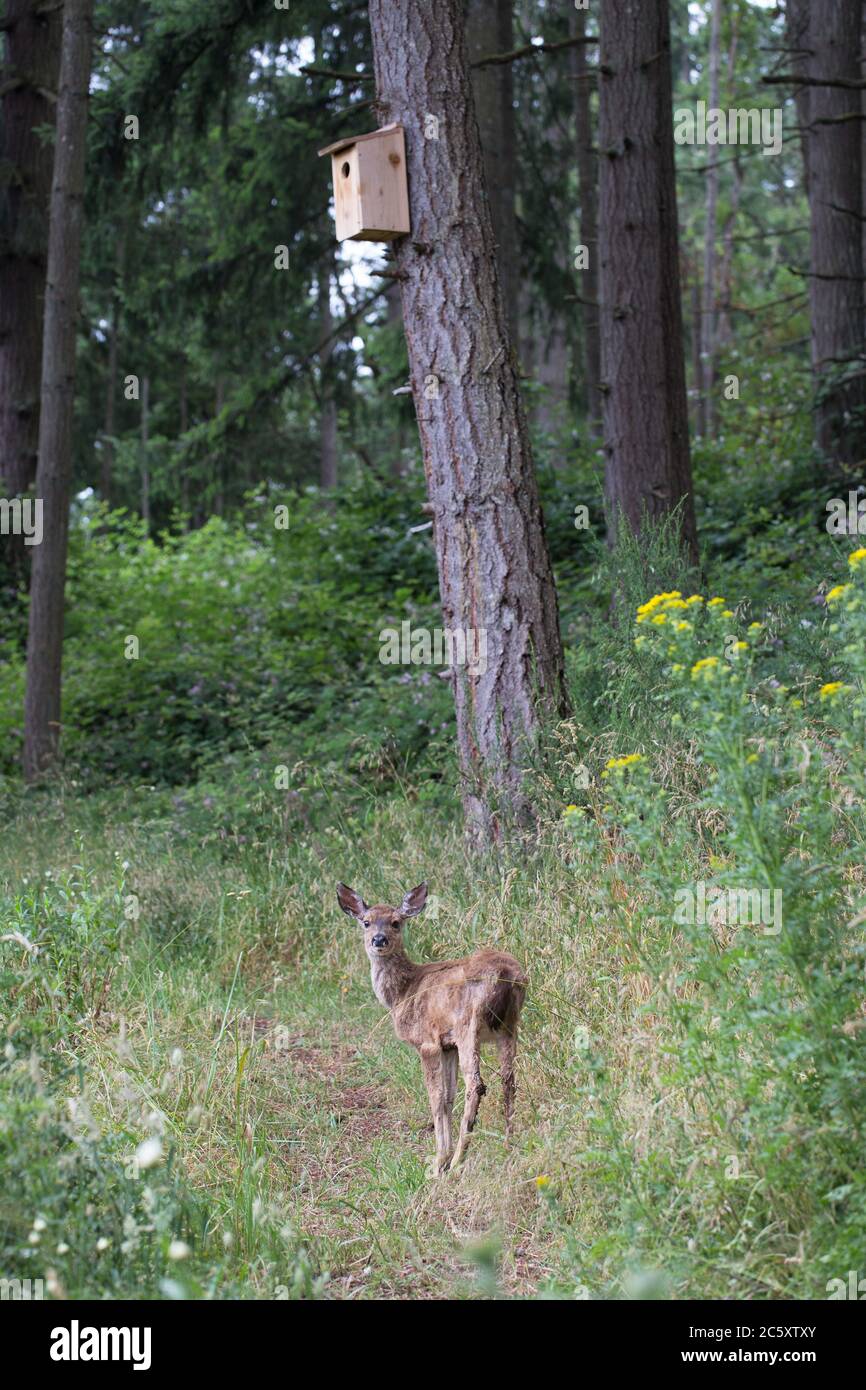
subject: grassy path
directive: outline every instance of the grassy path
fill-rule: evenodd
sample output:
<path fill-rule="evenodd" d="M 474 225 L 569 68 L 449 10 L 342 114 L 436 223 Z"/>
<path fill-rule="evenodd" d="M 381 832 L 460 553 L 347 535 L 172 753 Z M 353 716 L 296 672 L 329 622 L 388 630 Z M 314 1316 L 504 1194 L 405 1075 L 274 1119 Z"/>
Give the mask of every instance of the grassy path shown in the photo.
<path fill-rule="evenodd" d="M 531 1295 L 561 1268 L 563 1243 L 536 1177 L 549 1169 L 557 1129 L 532 995 L 519 1057 L 515 1144 L 505 1152 L 496 1050 L 485 1049 L 486 1094 L 467 1159 L 460 1171 L 432 1181 L 426 1170 L 435 1148 L 418 1056 L 394 1037 L 389 1016 L 375 1000 L 360 940 L 330 899 L 336 873 L 298 845 L 293 863 L 270 852 L 227 857 L 168 837 L 152 814 L 146 819 L 115 799 L 105 805 L 73 799 L 56 813 L 27 805 L 0 846 L 3 931 L 41 944 L 34 956 L 13 941 L 2 949 L 16 987 L 4 998 L 4 1021 L 15 1050 L 0 1107 L 19 1190 L 0 1210 L 0 1239 L 7 1261 L 43 1262 L 67 1296 L 299 1297 L 404 1299 Z M 413 927 L 411 947 L 419 959 L 455 952 L 464 934 L 519 946 L 489 915 L 463 925 L 454 918 Z M 36 1059 L 53 1084 L 35 1087 L 23 1143 L 21 1100 Z M 159 1148 L 158 1163 L 139 1165 L 149 1146 Z M 343 841 L 333 851 L 341 864 L 351 857 Z M 70 1188 L 70 1165 L 83 1170 Z M 370 881 L 363 863 L 354 878 Z"/>
<path fill-rule="evenodd" d="M 816 1198 L 804 1182 L 773 1210 L 772 1188 L 743 1152 L 740 1178 L 729 1176 L 730 1133 L 745 1091 L 741 1067 L 698 1097 L 677 1079 L 677 1042 L 662 986 L 641 969 L 641 941 L 678 945 L 653 922 L 625 927 L 606 883 L 592 877 L 553 828 L 544 858 L 478 875 L 454 830 L 403 804 L 384 809 L 368 827 L 338 827 L 284 844 L 221 845 L 178 835 L 164 797 L 27 802 L 0 837 L 0 1018 L 7 1043 L 0 1067 L 0 1255 L 9 1275 L 46 1277 L 67 1297 L 422 1299 L 506 1297 L 750 1297 L 821 1296 L 823 1267 L 808 1255 Z M 394 1037 L 388 1015 L 374 999 L 361 940 L 333 899 L 338 877 L 382 896 L 427 875 L 439 894 L 438 915 L 412 921 L 407 947 L 418 960 L 444 959 L 484 944 L 510 950 L 528 968 L 530 983 L 521 1026 L 514 1144 L 505 1151 L 496 1055 L 486 1048 L 482 1068 L 488 1086 L 466 1162 L 455 1174 L 428 1178 L 434 1145 L 419 1058 Z M 624 863 L 614 885 L 632 901 L 640 891 Z M 692 1001 L 695 983 L 686 972 L 673 982 L 679 1001 Z M 826 1232 L 812 1242 L 821 1256 Z"/>

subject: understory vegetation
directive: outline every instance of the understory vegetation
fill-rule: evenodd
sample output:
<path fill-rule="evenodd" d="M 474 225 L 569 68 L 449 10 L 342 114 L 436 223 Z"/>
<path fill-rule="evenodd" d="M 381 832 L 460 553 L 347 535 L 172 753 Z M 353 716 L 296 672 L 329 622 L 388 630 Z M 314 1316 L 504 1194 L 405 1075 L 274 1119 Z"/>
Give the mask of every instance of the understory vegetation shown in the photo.
<path fill-rule="evenodd" d="M 4 614 L 0 959 L 4 1051 L 0 1061 L 0 1253 L 5 1270 L 69 1296 L 262 1298 L 601 1297 L 817 1298 L 862 1261 L 864 1101 L 863 723 L 866 638 L 866 560 L 855 539 L 829 537 L 803 440 L 779 440 L 760 468 L 732 480 L 708 449 L 700 461 L 704 573 L 680 593 L 672 526 L 624 542 L 612 555 L 572 522 L 576 502 L 596 495 L 594 456 L 542 474 L 549 543 L 557 570 L 573 713 L 532 757 L 539 833 L 479 859 L 468 856 L 458 818 L 450 688 L 430 668 L 379 664 L 379 631 L 403 622 L 436 627 L 436 573 L 417 483 L 348 486 L 326 508 L 315 489 L 290 498 L 251 492 L 243 517 L 146 540 L 137 521 L 82 511 L 73 527 L 65 666 L 65 763 L 61 790 L 22 789 L 13 772 L 20 749 L 20 614 Z M 513 951 L 530 973 L 520 1044 L 515 1144 L 504 1151 L 498 1080 L 491 1080 L 464 1168 L 436 1183 L 426 1178 L 428 1110 L 416 1054 L 397 1042 L 372 992 L 360 935 L 336 908 L 337 879 L 391 903 L 426 877 L 433 904 L 408 930 L 415 959 L 449 958 L 484 944 Z M 289 529 L 274 526 L 274 506 L 289 504 Z M 762 910 L 743 922 L 743 893 Z"/>

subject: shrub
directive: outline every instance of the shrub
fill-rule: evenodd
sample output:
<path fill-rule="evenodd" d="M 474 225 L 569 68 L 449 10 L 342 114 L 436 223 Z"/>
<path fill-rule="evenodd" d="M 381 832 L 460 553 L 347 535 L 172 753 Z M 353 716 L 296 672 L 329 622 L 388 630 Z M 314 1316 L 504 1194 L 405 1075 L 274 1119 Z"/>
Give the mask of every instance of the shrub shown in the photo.
<path fill-rule="evenodd" d="M 866 1187 L 860 1162 L 866 1117 L 863 986 L 866 939 L 863 928 L 862 743 L 866 638 L 866 550 L 851 555 L 851 581 L 830 591 L 828 634 L 840 644 L 837 679 L 811 685 L 804 698 L 772 675 L 760 623 L 742 624 L 723 599 L 658 592 L 638 610 L 635 645 L 658 660 L 671 693 L 673 730 L 686 731 L 696 747 L 700 778 L 697 804 L 679 814 L 670 792 L 636 748 L 611 759 L 584 805 L 569 809 L 567 822 L 606 890 L 641 968 L 653 983 L 645 1011 L 663 1056 L 656 1076 L 660 1094 L 677 1093 L 688 1102 L 685 1117 L 665 1121 L 642 1152 L 624 1127 L 615 1095 L 596 1119 L 631 1215 L 622 1225 L 651 1252 L 677 1244 L 679 1269 L 688 1268 L 690 1247 L 765 1293 L 787 1286 L 777 1267 L 782 1259 L 803 1266 L 799 1281 L 802 1296 L 822 1297 L 803 1245 L 831 1278 L 856 1266 L 866 1209 Z M 679 1130 L 671 1144 L 659 1143 L 664 1128 Z"/>

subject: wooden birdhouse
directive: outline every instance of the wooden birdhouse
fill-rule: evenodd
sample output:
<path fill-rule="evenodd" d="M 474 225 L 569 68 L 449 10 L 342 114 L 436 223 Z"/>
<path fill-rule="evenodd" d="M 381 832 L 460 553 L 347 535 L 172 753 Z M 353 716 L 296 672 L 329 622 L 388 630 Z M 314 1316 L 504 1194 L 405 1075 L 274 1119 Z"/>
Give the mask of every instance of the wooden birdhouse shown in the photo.
<path fill-rule="evenodd" d="M 319 151 L 319 156 L 330 155 L 334 187 L 337 241 L 351 240 L 387 241 L 408 233 L 410 226 L 404 130 L 400 124 L 394 123 L 364 135 L 343 139 Z"/>

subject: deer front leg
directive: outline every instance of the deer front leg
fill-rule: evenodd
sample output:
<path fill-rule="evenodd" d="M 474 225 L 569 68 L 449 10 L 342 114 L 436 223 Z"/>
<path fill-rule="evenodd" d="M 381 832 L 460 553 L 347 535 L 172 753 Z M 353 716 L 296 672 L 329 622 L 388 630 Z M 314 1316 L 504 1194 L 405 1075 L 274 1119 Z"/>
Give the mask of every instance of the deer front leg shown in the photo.
<path fill-rule="evenodd" d="M 477 1030 L 473 1031 L 459 1046 L 459 1065 L 464 1078 L 465 1094 L 464 1110 L 457 1145 L 450 1163 L 450 1170 L 456 1168 L 464 1157 L 475 1122 L 480 1101 L 486 1090 L 480 1071 L 480 1045 Z"/>
<path fill-rule="evenodd" d="M 435 1171 L 437 1176 L 443 1172 L 448 1163 L 452 1149 L 450 1111 L 448 1107 L 444 1059 L 441 1047 L 434 1044 L 426 1044 L 419 1048 L 425 1082 L 432 1114 L 436 1143 Z"/>

